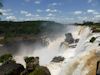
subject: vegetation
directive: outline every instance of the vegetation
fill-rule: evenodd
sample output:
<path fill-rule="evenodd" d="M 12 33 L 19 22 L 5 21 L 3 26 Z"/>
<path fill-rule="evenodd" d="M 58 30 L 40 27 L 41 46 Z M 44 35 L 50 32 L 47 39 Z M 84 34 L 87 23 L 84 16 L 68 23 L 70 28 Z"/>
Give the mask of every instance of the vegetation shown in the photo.
<path fill-rule="evenodd" d="M 19 22 L 5 21 L 0 21 L 0 34 L 5 35 L 7 37 L 12 37 L 18 35 L 27 34 L 31 34 L 35 35 L 39 34 L 39 33 L 44 31 L 47 30 L 48 31 L 53 29 L 54 32 L 54 28 L 53 27 L 57 26 L 58 29 L 60 29 L 62 25 L 58 23 L 56 23 L 52 21 L 31 21 Z"/>
<path fill-rule="evenodd" d="M 100 26 L 100 22 L 95 22 L 97 23 L 90 21 L 85 21 L 82 23 L 75 23 L 75 25 L 88 26 Z"/>
<path fill-rule="evenodd" d="M 9 60 L 12 60 L 13 58 L 14 57 L 10 54 L 5 54 L 1 56 L 0 57 L 0 63 L 3 63 Z"/>
<path fill-rule="evenodd" d="M 41 67 L 37 67 L 35 71 L 32 72 L 28 75 L 45 75 L 43 69 Z"/>
<path fill-rule="evenodd" d="M 93 32 L 100 32 L 100 22 L 95 23 L 90 21 L 85 22 L 85 21 L 81 24 L 79 23 L 75 23 L 75 25 L 88 26 L 92 28 Z"/>
<path fill-rule="evenodd" d="M 37 68 L 32 72 L 28 75 L 50 75 L 49 72 L 47 72 L 46 68 L 41 66 L 37 66 L 39 67 L 35 67 Z"/>
<path fill-rule="evenodd" d="M 19 22 L 5 21 L 0 21 L 0 37 L 4 37 L 4 39 L 0 39 L 0 43 L 3 43 L 12 42 L 10 41 L 14 39 L 12 38 L 19 37 L 24 37 L 22 38 L 26 37 L 27 39 L 27 36 L 30 36 L 35 38 L 36 37 L 39 35 L 46 33 L 47 34 L 51 35 L 53 33 L 54 35 L 54 31 L 56 34 L 59 30 L 61 30 L 59 31 L 64 30 L 60 28 L 64 28 L 62 24 L 54 22 L 55 21 L 27 21 Z"/>
<path fill-rule="evenodd" d="M 27 64 L 28 63 L 32 61 L 33 59 L 34 61 L 34 57 L 25 57 L 24 60 Z"/>

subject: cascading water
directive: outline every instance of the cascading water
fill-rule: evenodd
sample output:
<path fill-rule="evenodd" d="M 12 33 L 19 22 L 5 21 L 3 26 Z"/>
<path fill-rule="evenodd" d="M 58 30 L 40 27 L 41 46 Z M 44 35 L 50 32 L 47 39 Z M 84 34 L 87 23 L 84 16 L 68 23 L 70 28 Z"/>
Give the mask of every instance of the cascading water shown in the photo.
<path fill-rule="evenodd" d="M 92 34 L 90 28 L 88 27 L 84 27 L 86 28 L 81 28 L 83 29 L 81 33 L 80 34 L 82 35 L 76 35 L 80 37 L 80 40 L 76 47 L 77 48 L 72 48 L 66 49 L 64 53 L 63 53 L 59 55 L 62 56 L 66 58 L 63 62 L 59 63 L 53 63 L 53 62 L 51 63 L 47 66 L 51 72 L 51 75 L 95 75 L 96 67 L 95 68 L 96 62 L 96 57 L 95 52 L 99 50 L 100 48 L 98 45 L 98 42 L 93 43 L 89 43 L 89 37 L 90 37 L 94 36 L 93 32 Z M 91 62 L 91 60 L 95 61 L 95 62 Z M 99 35 L 94 35 L 97 36 Z M 92 65 L 93 63 L 94 65 Z M 92 73 L 91 71 L 92 69 Z M 55 67 L 57 68 L 54 68 Z"/>
<path fill-rule="evenodd" d="M 91 60 L 95 60 L 96 62 L 96 57 L 95 53 L 100 49 L 98 45 L 98 40 L 100 41 L 100 38 L 97 39 L 97 41 L 93 42 L 95 43 L 90 43 L 89 41 L 91 37 L 95 36 L 95 37 L 100 35 L 95 33 L 92 33 L 90 28 L 88 27 L 84 27 L 78 26 L 80 27 L 73 26 L 69 27 L 67 27 L 67 31 L 62 34 L 63 36 L 58 37 L 57 39 L 53 41 L 49 41 L 50 45 L 49 43 L 48 47 L 42 48 L 41 49 L 39 48 L 35 50 L 31 47 L 31 48 L 24 45 L 23 44 L 20 48 L 20 52 L 16 55 L 15 54 L 15 59 L 16 59 L 18 63 L 23 63 L 21 64 L 25 65 L 25 63 L 23 59 L 23 57 L 28 56 L 39 56 L 40 58 L 40 64 L 46 66 L 47 66 L 51 73 L 51 75 L 94 75 L 95 71 L 93 74 L 88 74 L 91 72 L 89 71 L 94 69 L 92 64 L 97 64 L 93 62 L 92 63 Z M 59 49 L 60 44 L 64 41 L 65 37 L 64 36 L 65 33 L 70 33 L 68 32 L 72 33 L 72 34 L 75 39 L 79 38 L 80 39 L 78 43 L 74 43 L 76 44 L 76 47 L 75 48 L 71 48 L 69 47 L 65 49 L 66 48 L 63 48 Z M 65 58 L 65 60 L 61 62 L 51 62 L 51 60 L 56 56 L 61 56 Z M 88 62 L 89 60 L 90 62 Z"/>

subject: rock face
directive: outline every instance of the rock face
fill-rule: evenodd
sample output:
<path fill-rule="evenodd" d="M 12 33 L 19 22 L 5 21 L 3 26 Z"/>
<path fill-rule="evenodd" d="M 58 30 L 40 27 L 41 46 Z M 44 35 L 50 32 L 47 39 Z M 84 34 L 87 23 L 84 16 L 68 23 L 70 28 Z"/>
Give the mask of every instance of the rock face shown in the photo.
<path fill-rule="evenodd" d="M 60 56 L 56 57 L 54 57 L 52 61 L 53 62 L 59 62 L 64 61 L 65 58 Z"/>
<path fill-rule="evenodd" d="M 64 40 L 70 44 L 74 43 L 74 39 L 71 33 L 67 33 L 66 35 L 65 33 L 66 39 Z"/>
<path fill-rule="evenodd" d="M 39 57 L 27 57 L 24 59 L 26 63 L 26 69 L 20 74 L 23 75 L 51 75 L 48 69 L 45 67 L 39 65 Z"/>
<path fill-rule="evenodd" d="M 100 61 L 98 61 L 97 64 L 97 71 L 96 75 L 100 75 Z"/>
<path fill-rule="evenodd" d="M 75 39 L 75 43 L 78 43 L 79 41 L 79 39 Z"/>
<path fill-rule="evenodd" d="M 6 62 L 0 66 L 0 75 L 20 75 L 20 74 L 24 69 L 24 67 L 20 64 L 18 64 L 10 60 Z"/>
<path fill-rule="evenodd" d="M 92 43 L 97 39 L 94 37 L 92 37 L 90 40 L 91 44 Z"/>

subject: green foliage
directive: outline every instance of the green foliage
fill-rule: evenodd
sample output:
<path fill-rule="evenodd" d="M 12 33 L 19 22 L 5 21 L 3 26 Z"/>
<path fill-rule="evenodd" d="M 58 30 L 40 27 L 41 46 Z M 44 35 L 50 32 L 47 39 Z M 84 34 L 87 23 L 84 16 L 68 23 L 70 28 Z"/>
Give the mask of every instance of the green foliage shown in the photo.
<path fill-rule="evenodd" d="M 1 56 L 0 57 L 0 63 L 3 63 L 8 60 L 12 60 L 13 58 L 14 57 L 10 54 L 5 54 Z"/>
<path fill-rule="evenodd" d="M 46 75 L 46 74 L 43 68 L 42 67 L 38 67 L 35 69 L 36 70 L 32 72 L 28 75 Z"/>
<path fill-rule="evenodd" d="M 24 57 L 24 61 L 27 63 L 31 62 L 34 58 L 35 57 Z"/>
<path fill-rule="evenodd" d="M 31 21 L 19 22 L 5 21 L 0 21 L 0 35 L 5 37 L 4 40 L 5 38 L 5 42 L 9 42 L 11 40 L 8 38 L 13 38 L 17 36 L 19 37 L 22 36 L 20 37 L 29 35 L 34 36 L 35 35 L 36 36 L 42 34 L 40 33 L 44 33 L 47 32 L 45 33 L 50 34 L 54 32 L 58 32 L 58 31 L 62 29 L 60 28 L 64 28 L 62 26 L 64 25 L 57 23 L 56 23 L 52 21 Z"/>

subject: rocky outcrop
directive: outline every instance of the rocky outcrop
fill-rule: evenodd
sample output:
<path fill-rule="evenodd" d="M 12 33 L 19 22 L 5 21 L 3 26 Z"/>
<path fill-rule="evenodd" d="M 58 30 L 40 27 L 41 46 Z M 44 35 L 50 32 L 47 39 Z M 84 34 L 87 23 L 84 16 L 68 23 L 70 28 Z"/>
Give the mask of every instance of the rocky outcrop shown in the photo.
<path fill-rule="evenodd" d="M 66 35 L 65 33 L 65 37 L 66 37 L 64 42 L 61 42 L 60 47 L 61 48 L 70 48 L 68 47 L 74 48 L 78 45 L 76 45 L 79 41 L 79 39 L 74 39 L 71 33 L 67 33 Z"/>
<path fill-rule="evenodd" d="M 24 67 L 20 64 L 18 64 L 11 60 L 10 60 L 6 62 L 0 66 L 0 75 L 20 75 L 21 72 L 24 71 Z"/>
<path fill-rule="evenodd" d="M 75 43 L 78 43 L 79 41 L 79 39 L 75 39 Z"/>
<path fill-rule="evenodd" d="M 67 33 L 66 35 L 65 33 L 66 39 L 64 40 L 70 44 L 74 43 L 74 39 L 71 33 Z"/>
<path fill-rule="evenodd" d="M 97 39 L 94 37 L 92 37 L 90 40 L 91 44 L 92 43 Z"/>
<path fill-rule="evenodd" d="M 23 75 L 51 75 L 48 69 L 45 67 L 39 65 L 39 57 L 25 57 L 25 59 L 24 59 L 26 63 L 26 69 L 20 74 Z"/>
<path fill-rule="evenodd" d="M 60 56 L 56 57 L 55 56 L 51 62 L 59 62 L 64 61 L 65 58 Z"/>

